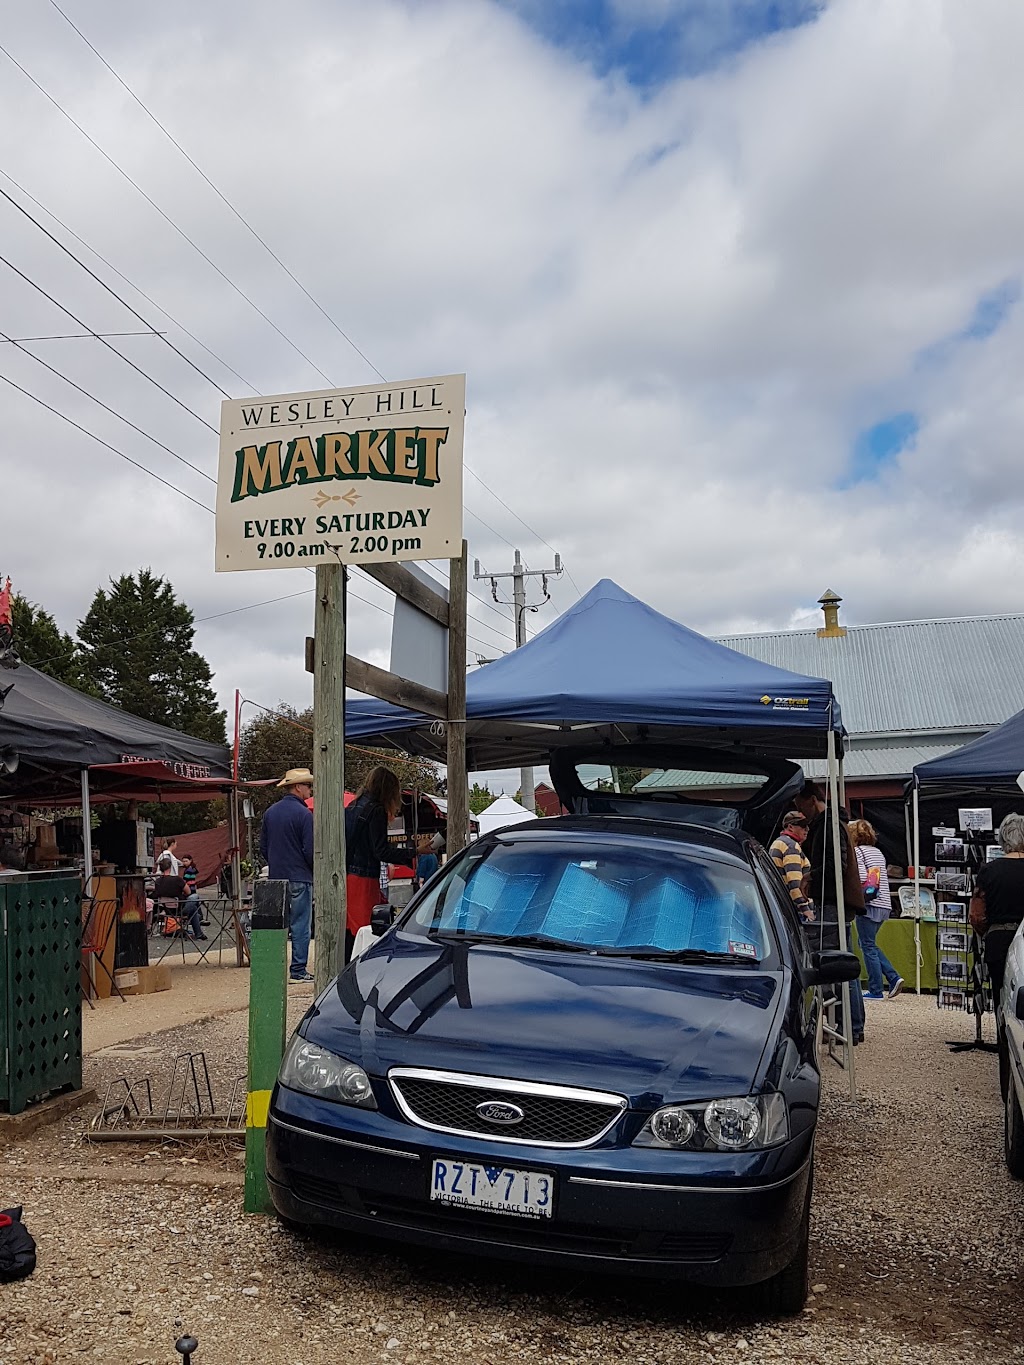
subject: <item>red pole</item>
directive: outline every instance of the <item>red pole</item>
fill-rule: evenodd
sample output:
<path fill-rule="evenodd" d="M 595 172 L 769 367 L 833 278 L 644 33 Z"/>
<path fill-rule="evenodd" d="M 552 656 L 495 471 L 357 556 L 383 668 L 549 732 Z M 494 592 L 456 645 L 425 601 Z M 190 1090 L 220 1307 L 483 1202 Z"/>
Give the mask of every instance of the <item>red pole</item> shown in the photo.
<path fill-rule="evenodd" d="M 233 761 L 233 779 L 237 783 L 239 779 L 240 723 L 241 697 L 240 690 L 236 688 L 235 697 L 234 726 Z"/>

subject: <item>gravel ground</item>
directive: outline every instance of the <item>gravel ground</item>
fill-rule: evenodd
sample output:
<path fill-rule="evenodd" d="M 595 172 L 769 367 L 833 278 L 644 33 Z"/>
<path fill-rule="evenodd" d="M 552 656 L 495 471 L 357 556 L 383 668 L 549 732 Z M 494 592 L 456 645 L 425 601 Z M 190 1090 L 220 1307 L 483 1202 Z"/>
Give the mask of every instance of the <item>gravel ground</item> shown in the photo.
<path fill-rule="evenodd" d="M 931 1000 L 869 1003 L 868 1042 L 857 1050 L 859 1102 L 851 1106 L 841 1072 L 827 1064 L 827 1100 L 819 1134 L 811 1277 L 815 1292 L 803 1316 L 773 1324 L 750 1317 L 735 1296 L 546 1271 L 301 1237 L 241 1210 L 241 1163 L 232 1144 L 99 1146 L 82 1141 L 89 1115 L 81 1114 L 0 1153 L 0 1202 L 24 1202 L 26 1221 L 39 1242 L 39 1268 L 29 1280 L 0 1289 L 0 1365 L 51 1365 L 89 1357 L 122 1365 L 162 1365 L 173 1360 L 177 1320 L 201 1340 L 196 1365 L 324 1365 L 328 1362 L 529 1362 L 629 1361 L 644 1365 L 723 1361 L 874 1362 L 943 1365 L 1020 1361 L 1019 1246 L 1024 1190 L 1004 1173 L 995 1056 L 977 1053 L 950 1055 L 943 1040 L 971 1035 L 966 1017 L 939 1014 Z M 244 1068 L 246 1015 L 238 1012 L 102 1050 L 87 1060 L 86 1082 L 100 1091 L 114 1075 L 167 1072 L 169 1058 L 188 1047 L 206 1047 L 218 1099 Z M 292 1012 L 297 1019 L 309 1000 L 293 992 Z"/>

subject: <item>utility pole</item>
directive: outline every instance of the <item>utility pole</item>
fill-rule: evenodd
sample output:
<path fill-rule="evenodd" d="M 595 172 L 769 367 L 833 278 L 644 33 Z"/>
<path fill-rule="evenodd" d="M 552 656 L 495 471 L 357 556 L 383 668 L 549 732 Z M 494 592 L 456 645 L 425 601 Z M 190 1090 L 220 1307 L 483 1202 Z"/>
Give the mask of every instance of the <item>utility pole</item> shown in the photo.
<path fill-rule="evenodd" d="M 530 570 L 523 564 L 520 552 L 517 548 L 514 552 L 514 566 L 511 572 L 493 574 L 481 571 L 480 560 L 475 561 L 474 580 L 489 579 L 494 600 L 498 603 L 497 579 L 513 578 L 513 600 L 516 649 L 527 643 L 526 620 L 527 612 L 540 610 L 538 606 L 528 604 L 526 594 L 526 578 L 541 577 L 545 602 L 551 598 L 547 588 L 548 577 L 560 576 L 563 570 L 559 553 L 554 555 L 554 569 Z M 520 768 L 520 785 L 521 803 L 529 810 L 535 812 L 535 784 L 533 766 Z"/>

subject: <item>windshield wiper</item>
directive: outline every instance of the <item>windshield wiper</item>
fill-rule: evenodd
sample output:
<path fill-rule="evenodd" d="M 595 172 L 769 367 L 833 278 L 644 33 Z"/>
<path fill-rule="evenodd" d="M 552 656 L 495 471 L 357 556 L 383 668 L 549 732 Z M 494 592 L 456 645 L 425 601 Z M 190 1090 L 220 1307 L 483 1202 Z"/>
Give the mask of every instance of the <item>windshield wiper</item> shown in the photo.
<path fill-rule="evenodd" d="M 594 950 L 587 945 L 537 933 L 517 935 L 489 935 L 478 933 L 454 933 L 435 932 L 427 934 L 431 940 L 449 943 L 470 943 L 494 946 L 531 946 L 555 949 L 572 952 L 588 952 Z"/>
<path fill-rule="evenodd" d="M 758 960 L 743 954 L 728 952 L 717 952 L 695 949 L 668 950 L 655 948 L 648 945 L 638 945 L 633 947 L 601 948 L 595 950 L 600 956 L 623 957 L 673 962 L 696 963 L 726 963 L 759 966 Z"/>

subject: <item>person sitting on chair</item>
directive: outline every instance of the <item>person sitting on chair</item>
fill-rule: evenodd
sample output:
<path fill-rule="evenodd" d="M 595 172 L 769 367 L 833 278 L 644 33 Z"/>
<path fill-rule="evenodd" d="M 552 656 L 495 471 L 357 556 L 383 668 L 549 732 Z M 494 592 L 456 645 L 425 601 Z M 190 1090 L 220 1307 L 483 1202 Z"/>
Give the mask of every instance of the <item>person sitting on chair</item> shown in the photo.
<path fill-rule="evenodd" d="M 179 875 L 172 874 L 172 863 L 170 857 L 165 854 L 159 860 L 158 873 L 153 890 L 153 901 L 174 900 L 179 904 L 181 917 L 188 923 L 188 935 L 198 940 L 206 940 L 207 936 L 202 931 L 202 903 L 197 893 L 188 894 L 184 879 Z"/>

